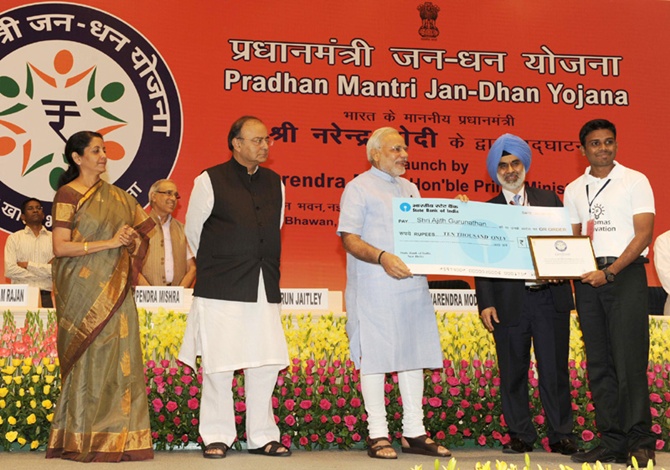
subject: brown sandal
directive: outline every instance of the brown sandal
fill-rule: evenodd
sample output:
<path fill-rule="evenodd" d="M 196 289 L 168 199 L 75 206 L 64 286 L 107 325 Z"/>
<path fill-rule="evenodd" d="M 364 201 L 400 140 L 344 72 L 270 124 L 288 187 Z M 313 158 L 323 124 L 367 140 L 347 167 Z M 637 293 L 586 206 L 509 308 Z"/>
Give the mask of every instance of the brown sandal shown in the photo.
<path fill-rule="evenodd" d="M 229 448 L 225 443 L 219 442 L 215 442 L 207 445 L 203 448 L 203 457 L 210 459 L 221 459 L 226 457 L 226 453 Z M 216 452 L 207 452 L 209 451 L 218 451 Z"/>
<path fill-rule="evenodd" d="M 367 451 L 368 455 L 372 458 L 385 459 L 397 459 L 397 455 L 391 444 L 388 438 L 384 437 L 376 438 L 373 439 L 368 437 L 366 440 L 366 443 L 368 447 Z M 391 455 L 384 455 L 379 452 L 387 448 L 393 449 L 395 454 Z"/>
<path fill-rule="evenodd" d="M 402 436 L 407 441 L 408 447 L 401 447 L 403 453 L 419 454 L 440 457 L 447 457 L 451 456 L 451 452 L 445 447 L 447 453 L 440 453 L 439 450 L 440 445 L 434 442 L 427 442 L 430 438 L 426 434 L 413 438 Z"/>
<path fill-rule="evenodd" d="M 252 449 L 248 449 L 249 453 L 253 454 L 269 456 L 278 457 L 287 457 L 292 454 L 291 450 L 282 444 L 277 441 L 271 441 L 258 448 Z M 279 451 L 283 449 L 283 451 Z"/>

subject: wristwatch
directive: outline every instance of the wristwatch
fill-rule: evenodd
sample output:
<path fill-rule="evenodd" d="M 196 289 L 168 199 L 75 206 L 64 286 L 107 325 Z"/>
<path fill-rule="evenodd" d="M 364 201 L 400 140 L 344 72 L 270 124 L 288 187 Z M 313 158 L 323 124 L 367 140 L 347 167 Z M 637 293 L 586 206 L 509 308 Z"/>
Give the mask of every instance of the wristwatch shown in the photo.
<path fill-rule="evenodd" d="M 606 281 L 609 283 L 614 282 L 615 278 L 615 274 L 610 271 L 609 268 L 605 268 L 602 270 L 605 275 Z"/>

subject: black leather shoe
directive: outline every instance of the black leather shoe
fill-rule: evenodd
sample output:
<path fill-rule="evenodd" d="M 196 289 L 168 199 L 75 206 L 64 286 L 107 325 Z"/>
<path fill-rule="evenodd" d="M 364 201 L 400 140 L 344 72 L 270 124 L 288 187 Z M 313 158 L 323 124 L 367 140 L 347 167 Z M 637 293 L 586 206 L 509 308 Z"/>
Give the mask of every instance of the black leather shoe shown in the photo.
<path fill-rule="evenodd" d="M 602 463 L 611 462 L 622 463 L 626 463 L 626 454 L 617 453 L 601 445 L 587 452 L 579 452 L 571 455 L 571 459 L 573 462 L 582 463 L 594 463 L 598 461 Z"/>
<path fill-rule="evenodd" d="M 564 438 L 559 441 L 553 444 L 548 445 L 553 453 L 559 453 L 563 455 L 571 455 L 579 452 L 583 452 L 583 448 L 582 450 L 573 439 L 568 438 Z"/>
<path fill-rule="evenodd" d="M 627 466 L 633 466 L 632 460 L 633 456 L 637 460 L 638 468 L 642 468 L 647 466 L 649 460 L 651 460 L 654 465 L 656 464 L 655 457 L 655 451 L 651 449 L 637 449 L 630 452 L 628 457 Z"/>
<path fill-rule="evenodd" d="M 523 441 L 518 438 L 511 438 L 510 442 L 504 445 L 503 446 L 502 453 L 516 454 L 529 452 L 533 452 L 533 445 Z"/>

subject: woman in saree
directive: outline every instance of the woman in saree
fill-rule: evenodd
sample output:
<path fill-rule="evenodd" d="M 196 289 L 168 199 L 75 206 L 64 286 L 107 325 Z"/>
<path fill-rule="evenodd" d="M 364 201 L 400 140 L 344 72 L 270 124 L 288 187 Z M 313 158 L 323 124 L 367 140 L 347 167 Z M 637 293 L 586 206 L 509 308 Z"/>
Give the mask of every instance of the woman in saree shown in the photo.
<path fill-rule="evenodd" d="M 107 161 L 103 139 L 99 133 L 83 131 L 73 135 L 66 143 L 65 154 L 69 167 L 60 179 L 53 207 L 53 244 L 54 252 L 53 273 L 58 324 L 58 349 L 62 387 L 51 428 L 46 457 L 82 461 L 115 461 L 152 459 L 153 454 L 137 312 L 131 289 L 132 276 L 137 274 L 148 244 L 147 234 L 155 225 L 134 198 L 126 192 L 102 180 Z"/>

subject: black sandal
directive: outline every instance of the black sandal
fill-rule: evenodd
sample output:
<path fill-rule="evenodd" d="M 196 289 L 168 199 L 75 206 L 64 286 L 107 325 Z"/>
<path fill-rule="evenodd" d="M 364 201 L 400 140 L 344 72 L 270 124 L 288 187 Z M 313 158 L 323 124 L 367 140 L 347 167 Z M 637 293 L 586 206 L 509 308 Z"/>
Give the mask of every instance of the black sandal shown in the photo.
<path fill-rule="evenodd" d="M 254 449 L 248 449 L 248 452 L 252 454 L 281 457 L 286 457 L 291 455 L 292 451 L 288 448 L 277 441 L 271 441 L 258 448 Z M 285 452 L 279 452 L 280 449 L 285 449 Z"/>
<path fill-rule="evenodd" d="M 447 457 L 451 456 L 451 452 L 445 447 L 447 453 L 440 453 L 439 450 L 440 445 L 434 442 L 427 442 L 429 438 L 426 434 L 413 438 L 402 436 L 408 442 L 408 447 L 401 447 L 403 453 L 407 453 L 425 455 L 439 457 Z"/>
<path fill-rule="evenodd" d="M 397 454 L 391 455 L 383 455 L 379 453 L 384 449 L 393 448 L 388 438 L 384 437 L 376 438 L 373 439 L 368 437 L 366 440 L 366 443 L 368 447 L 367 452 L 369 457 L 373 458 L 382 459 L 397 459 Z M 382 442 L 386 442 L 386 444 L 379 444 Z"/>
<path fill-rule="evenodd" d="M 229 446 L 224 443 L 220 442 L 215 442 L 207 445 L 203 448 L 203 457 L 210 459 L 221 459 L 226 457 L 227 450 L 229 449 Z M 217 452 L 207 452 L 210 451 L 215 451 L 221 451 L 221 453 Z"/>

